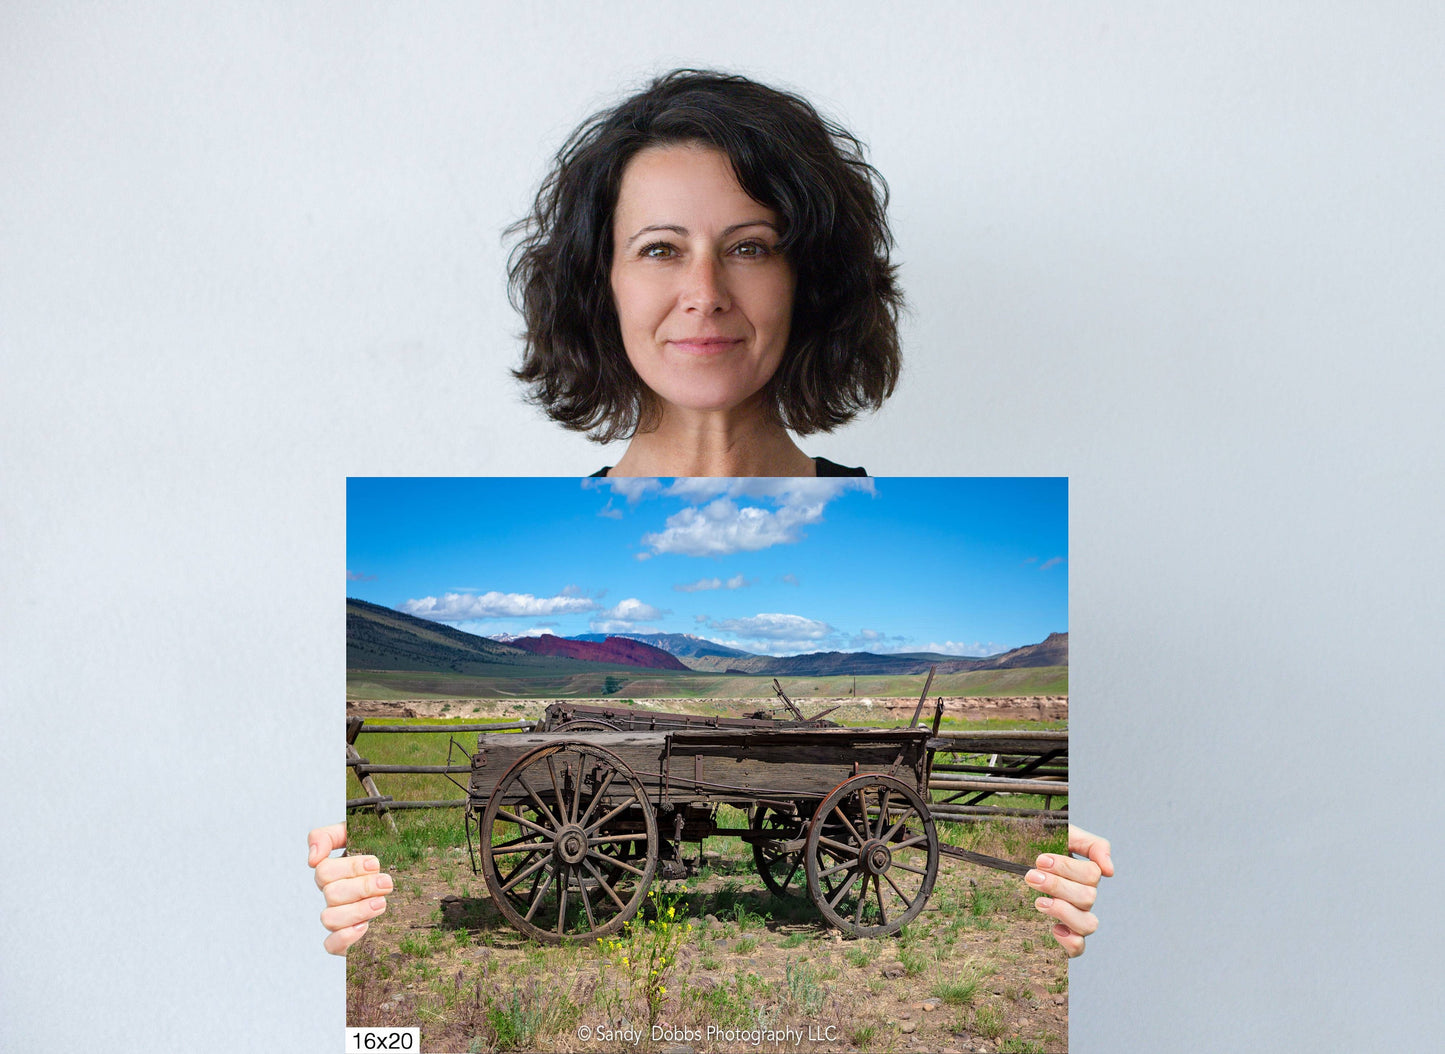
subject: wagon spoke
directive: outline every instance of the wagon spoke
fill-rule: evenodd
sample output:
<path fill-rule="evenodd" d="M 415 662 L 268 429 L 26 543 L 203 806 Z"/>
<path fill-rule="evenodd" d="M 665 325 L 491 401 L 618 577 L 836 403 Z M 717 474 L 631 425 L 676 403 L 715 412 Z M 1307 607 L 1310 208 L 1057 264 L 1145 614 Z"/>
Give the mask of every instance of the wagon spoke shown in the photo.
<path fill-rule="evenodd" d="M 537 850 L 525 858 L 515 863 L 512 869 L 503 879 L 503 883 L 510 883 L 513 877 L 518 877 L 520 872 L 526 867 L 529 874 L 536 869 L 529 866 L 540 857 L 544 862 L 549 854 L 544 850 Z M 522 874 L 520 878 L 526 878 Z"/>
<path fill-rule="evenodd" d="M 926 870 L 913 867 L 894 860 L 891 865 L 892 868 L 910 872 L 917 875 L 926 876 Z"/>
<path fill-rule="evenodd" d="M 549 866 L 546 870 L 546 877 L 537 889 L 527 912 L 523 918 L 530 923 L 533 916 L 536 912 L 552 883 L 552 879 L 555 875 L 555 869 Z"/>
<path fill-rule="evenodd" d="M 913 898 L 904 892 L 894 881 L 890 874 L 884 873 L 883 877 L 887 879 L 888 883 L 903 901 L 906 907 L 911 905 Z"/>
<path fill-rule="evenodd" d="M 640 877 L 645 875 L 644 871 L 635 867 L 619 858 L 612 857 L 595 850 L 589 849 L 587 856 L 605 861 L 610 866 L 614 866 L 619 867 Z"/>
<path fill-rule="evenodd" d="M 610 835 L 604 835 L 588 839 L 589 846 L 594 846 L 624 842 L 646 841 L 648 837 L 646 832 L 638 833 Z"/>
<path fill-rule="evenodd" d="M 585 913 L 588 923 L 588 930 L 594 930 L 597 928 L 592 907 L 588 897 L 585 885 L 579 870 L 577 874 L 577 880 L 578 890 L 582 900 Z"/>
<path fill-rule="evenodd" d="M 565 799 L 558 779 L 553 756 L 548 756 L 546 760 L 558 808 L 558 813 L 564 823 L 571 823 L 571 816 L 567 810 Z"/>
<path fill-rule="evenodd" d="M 821 880 L 842 871 L 849 870 L 856 867 L 856 861 L 845 862 L 834 867 L 819 872 L 817 877 Z"/>
<path fill-rule="evenodd" d="M 519 826 L 527 828 L 545 837 L 549 845 L 555 834 L 555 828 L 549 829 L 527 819 L 504 808 L 499 808 L 496 815 L 506 821 L 518 824 Z"/>
<path fill-rule="evenodd" d="M 881 889 L 881 881 L 880 876 L 874 875 L 874 887 L 882 924 L 886 925 L 888 921 L 886 908 L 884 905 Z"/>
<path fill-rule="evenodd" d="M 600 819 L 594 822 L 591 826 L 586 829 L 589 837 L 609 821 L 621 813 L 632 805 L 636 803 L 637 798 L 633 797 L 625 800 Z"/>
<path fill-rule="evenodd" d="M 877 827 L 877 831 L 872 833 L 874 838 L 881 837 L 883 828 L 887 821 L 890 792 L 888 788 L 884 787 L 880 794 L 879 813 Z"/>
<path fill-rule="evenodd" d="M 926 846 L 928 841 L 927 837 L 923 833 L 912 837 L 891 847 L 894 851 L 919 846 Z"/>
<path fill-rule="evenodd" d="M 824 836 L 819 836 L 819 844 L 828 848 L 838 854 L 840 858 L 844 858 L 856 860 L 859 854 L 860 845 L 849 845 L 835 841 Z"/>
<path fill-rule="evenodd" d="M 534 843 L 516 844 L 508 846 L 495 846 L 491 849 L 493 856 L 506 855 L 520 853 L 534 853 L 550 848 L 551 843 Z"/>
<path fill-rule="evenodd" d="M 518 782 L 538 808 L 540 815 L 545 816 L 552 825 L 553 830 L 558 829 L 564 825 L 553 815 L 551 811 L 541 799 L 522 774 L 518 773 L 516 778 Z"/>
<path fill-rule="evenodd" d="M 832 898 L 828 903 L 830 907 L 836 909 L 841 900 L 858 876 L 858 872 L 854 871 L 844 880 L 843 884 L 839 887 Z"/>
<path fill-rule="evenodd" d="M 549 859 L 548 855 L 544 855 L 530 865 L 519 865 L 520 874 L 516 870 L 510 875 L 505 883 L 501 888 L 504 893 L 510 892 L 516 885 L 534 873 L 540 868 L 548 864 Z"/>
<path fill-rule="evenodd" d="M 843 823 L 853 835 L 858 845 L 861 845 L 866 840 L 860 835 L 850 819 L 844 814 L 839 806 L 835 805 L 832 811 L 841 819 Z"/>
<path fill-rule="evenodd" d="M 565 931 L 565 921 L 568 891 L 570 883 L 571 868 L 564 865 L 559 870 L 560 874 L 559 889 L 559 905 L 556 932 L 560 937 Z"/>
<path fill-rule="evenodd" d="M 913 815 L 911 809 L 904 812 L 897 822 L 886 834 L 882 836 L 882 840 L 890 843 L 900 830 L 904 828 L 909 818 Z"/>
<path fill-rule="evenodd" d="M 626 905 L 610 885 L 597 867 L 589 859 L 584 862 L 602 888 L 618 906 L 619 910 L 625 910 Z"/>
<path fill-rule="evenodd" d="M 534 836 L 525 833 L 514 838 L 492 845 L 491 850 L 494 855 L 504 853 L 518 852 L 550 846 L 550 841 L 541 843 L 526 840 Z"/>
<path fill-rule="evenodd" d="M 598 803 L 602 801 L 606 791 L 616 775 L 616 770 L 609 769 L 605 778 L 600 786 L 594 794 L 583 816 L 577 821 L 580 826 L 587 828 L 589 820 Z"/>

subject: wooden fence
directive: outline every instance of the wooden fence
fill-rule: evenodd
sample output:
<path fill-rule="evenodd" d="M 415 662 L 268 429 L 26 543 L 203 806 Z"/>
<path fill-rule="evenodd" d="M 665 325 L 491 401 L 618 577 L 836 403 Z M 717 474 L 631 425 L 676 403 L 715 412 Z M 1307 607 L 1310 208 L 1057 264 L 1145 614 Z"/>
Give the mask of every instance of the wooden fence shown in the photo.
<path fill-rule="evenodd" d="M 932 737 L 926 745 L 936 751 L 928 785 L 935 798 L 929 809 L 935 819 L 962 822 L 993 819 L 1009 822 L 1041 822 L 1051 826 L 1067 823 L 1068 807 L 1053 808 L 1053 798 L 1068 798 L 1068 730 L 986 730 Z M 469 775 L 471 765 L 395 765 L 373 764 L 357 752 L 354 744 L 363 727 L 367 733 L 435 733 L 532 731 L 538 722 L 437 725 L 374 725 L 354 716 L 347 719 L 347 765 L 356 775 L 367 795 L 347 800 L 347 808 L 373 808 L 396 831 L 390 812 L 399 809 L 462 808 L 468 800 L 398 801 L 380 791 L 373 777 L 387 774 Z M 1043 809 L 1007 805 L 1007 795 L 1039 795 L 1045 798 Z M 1000 803 L 983 804 L 988 798 L 1000 798 Z"/>

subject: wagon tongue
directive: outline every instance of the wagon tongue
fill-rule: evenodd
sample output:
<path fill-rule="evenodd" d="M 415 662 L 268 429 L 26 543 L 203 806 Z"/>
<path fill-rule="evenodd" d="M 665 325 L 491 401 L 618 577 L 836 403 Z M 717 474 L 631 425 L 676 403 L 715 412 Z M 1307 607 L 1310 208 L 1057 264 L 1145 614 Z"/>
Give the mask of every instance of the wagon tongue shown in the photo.
<path fill-rule="evenodd" d="M 951 856 L 979 865 L 1020 875 L 1024 875 L 1031 869 L 1029 865 L 1021 864 L 1010 861 L 973 852 L 945 844 L 939 844 L 939 852 Z"/>

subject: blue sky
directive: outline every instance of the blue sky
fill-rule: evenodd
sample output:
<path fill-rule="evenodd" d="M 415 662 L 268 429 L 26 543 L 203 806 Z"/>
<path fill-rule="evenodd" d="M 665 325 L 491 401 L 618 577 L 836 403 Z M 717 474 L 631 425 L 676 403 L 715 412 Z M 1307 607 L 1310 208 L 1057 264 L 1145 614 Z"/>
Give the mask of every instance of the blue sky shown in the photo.
<path fill-rule="evenodd" d="M 347 593 L 355 597 L 481 634 L 687 632 L 758 653 L 778 655 L 827 650 L 934 651 L 963 655 L 994 654 L 1067 630 L 1067 482 L 1064 478 L 606 479 L 490 478 L 351 478 L 347 490 Z"/>

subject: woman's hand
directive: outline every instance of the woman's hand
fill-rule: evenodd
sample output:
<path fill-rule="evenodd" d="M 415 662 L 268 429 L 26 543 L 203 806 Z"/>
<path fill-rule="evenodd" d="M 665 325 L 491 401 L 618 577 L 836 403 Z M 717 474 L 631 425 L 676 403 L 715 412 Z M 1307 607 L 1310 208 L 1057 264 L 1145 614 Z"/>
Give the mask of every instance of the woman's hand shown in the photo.
<path fill-rule="evenodd" d="M 392 891 L 393 883 L 390 875 L 380 872 L 379 860 L 372 856 L 345 856 L 331 859 L 330 852 L 347 844 L 347 829 L 344 823 L 315 829 L 308 834 L 309 850 L 308 864 L 315 869 L 315 880 L 325 897 L 328 906 L 321 912 L 321 922 L 331 932 L 324 942 L 325 950 L 340 956 L 367 931 L 370 919 L 384 912 L 386 905 L 384 894 Z"/>
<path fill-rule="evenodd" d="M 1070 825 L 1068 829 L 1068 851 L 1086 857 L 1080 860 L 1068 855 L 1040 854 L 1033 869 L 1024 878 L 1030 886 L 1047 895 L 1034 902 L 1038 910 L 1058 920 L 1051 933 L 1071 959 L 1084 953 L 1085 938 L 1097 930 L 1098 920 L 1090 909 L 1094 906 L 1101 876 L 1114 876 L 1108 841 Z"/>

